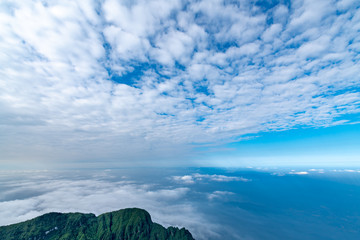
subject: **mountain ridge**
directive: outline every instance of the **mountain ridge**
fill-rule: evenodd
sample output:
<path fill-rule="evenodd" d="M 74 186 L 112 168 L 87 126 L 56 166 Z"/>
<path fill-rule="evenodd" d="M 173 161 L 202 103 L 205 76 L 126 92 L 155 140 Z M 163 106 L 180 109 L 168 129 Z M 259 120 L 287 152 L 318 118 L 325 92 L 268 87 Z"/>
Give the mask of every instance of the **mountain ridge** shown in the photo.
<path fill-rule="evenodd" d="M 128 208 L 115 211 L 104 213 L 96 217 L 93 213 L 65 213 L 51 212 L 23 222 L 0 227 L 0 239 L 5 240 L 81 240 L 113 240 L 117 239 L 126 240 L 146 239 L 153 240 L 194 240 L 190 232 L 184 228 L 170 227 L 166 228 L 159 224 L 152 222 L 150 214 L 145 210 L 138 208 Z"/>

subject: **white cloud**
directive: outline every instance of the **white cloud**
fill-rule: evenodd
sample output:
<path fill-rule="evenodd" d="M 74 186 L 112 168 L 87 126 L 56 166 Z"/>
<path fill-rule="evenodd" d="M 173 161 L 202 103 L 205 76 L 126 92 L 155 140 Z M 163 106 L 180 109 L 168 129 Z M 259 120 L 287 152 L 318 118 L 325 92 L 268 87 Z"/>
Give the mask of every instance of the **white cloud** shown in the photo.
<path fill-rule="evenodd" d="M 317 57 L 326 50 L 329 46 L 329 44 L 330 40 L 328 36 L 323 36 L 311 42 L 308 42 L 302 45 L 298 50 L 298 54 L 303 57 Z"/>
<path fill-rule="evenodd" d="M 334 6 L 334 1 L 329 2 L 325 0 L 316 1 L 312 1 L 306 0 L 304 1 L 300 0 L 292 2 L 292 7 L 294 12 L 290 18 L 290 26 L 293 30 L 297 31 L 313 27 L 316 27 L 320 25 L 323 18 L 327 17 L 336 10 Z"/>
<path fill-rule="evenodd" d="M 325 173 L 325 170 L 323 169 L 309 169 L 308 172 L 314 172 L 321 173 Z"/>
<path fill-rule="evenodd" d="M 280 33 L 282 29 L 282 25 L 280 24 L 274 24 L 267 28 L 262 35 L 262 39 L 266 42 L 273 41 L 275 39 L 276 35 Z"/>
<path fill-rule="evenodd" d="M 341 0 L 336 3 L 337 7 L 341 10 L 347 10 L 351 8 L 355 8 L 359 6 L 359 2 L 355 0 Z"/>
<path fill-rule="evenodd" d="M 162 21 L 166 21 L 172 12 L 180 8 L 180 1 L 171 1 L 171 2 L 162 0 L 152 1 L 121 2 L 113 0 L 108 0 L 103 3 L 104 17 L 108 22 L 116 25 L 125 31 L 129 32 L 133 34 L 141 37 L 145 37 L 153 34 L 162 27 Z"/>
<path fill-rule="evenodd" d="M 306 171 L 302 171 L 298 172 L 294 171 L 290 171 L 292 172 L 289 172 L 289 174 L 301 175 L 305 175 L 310 174 Z"/>
<path fill-rule="evenodd" d="M 231 195 L 235 194 L 233 192 L 223 191 L 215 191 L 212 193 L 208 194 L 208 199 L 211 200 L 220 199 L 226 197 L 227 195 Z"/>
<path fill-rule="evenodd" d="M 160 55 L 159 62 L 163 64 L 170 64 L 170 65 L 174 64 L 174 61 L 177 61 L 183 64 L 189 61 L 190 54 L 193 52 L 193 39 L 183 32 L 177 31 L 173 31 L 162 36 L 157 40 L 156 45 L 159 48 L 155 50 L 162 52 L 162 54 L 166 54 L 168 59 L 164 60 L 164 56 Z"/>
<path fill-rule="evenodd" d="M 205 218 L 190 202 L 185 200 L 190 188 L 161 188 L 151 185 L 141 184 L 129 181 L 109 181 L 107 176 L 78 180 L 49 179 L 45 174 L 42 178 L 8 182 L 1 187 L 8 187 L 2 194 L 0 202 L 0 225 L 6 225 L 30 219 L 48 212 L 73 212 L 94 213 L 97 215 L 106 212 L 132 207 L 137 207 L 145 209 L 151 214 L 153 221 L 168 226 L 172 226 L 185 227 L 190 230 L 194 237 L 198 239 L 207 239 L 212 236 L 217 235 L 216 230 L 218 226 L 212 223 L 208 222 Z M 31 193 L 28 197 L 25 193 Z M 8 200 L 2 200 L 5 198 L 11 198 Z M 209 226 L 214 230 L 208 230 Z"/>
<path fill-rule="evenodd" d="M 286 23 L 288 19 L 289 10 L 288 7 L 285 6 L 280 4 L 281 5 L 276 6 L 276 7 L 273 13 L 274 22 L 283 24 L 287 24 Z"/>
<path fill-rule="evenodd" d="M 113 54 L 121 58 L 129 58 L 129 55 L 133 59 L 146 60 L 145 52 L 149 49 L 150 45 L 146 39 L 142 39 L 135 35 L 124 31 L 120 28 L 116 27 L 112 25 L 104 29 L 104 34 L 107 40 L 112 46 L 116 52 Z"/>
<path fill-rule="evenodd" d="M 105 1 L 90 1 L 78 3 L 71 1 L 20 1 L 3 1 L 0 6 L 0 120 L 0 141 L 1 161 L 22 163 L 28 159 L 73 161 L 77 160 L 135 162 L 145 158 L 149 161 L 188 158 L 193 144 L 223 144 L 246 134 L 255 134 L 265 131 L 293 129 L 300 125 L 319 127 L 352 123 L 351 114 L 359 113 L 360 95 L 355 91 L 359 86 L 358 52 L 360 39 L 357 35 L 360 15 L 357 1 L 294 1 L 291 7 L 280 5 L 265 10 L 250 3 L 236 4 L 214 1 L 183 2 L 179 1 L 137 1 L 133 2 Z"/>
<path fill-rule="evenodd" d="M 187 184 L 191 184 L 195 183 L 193 176 L 189 175 L 186 175 L 182 176 L 173 176 L 173 178 L 175 181 L 182 182 Z"/>
<path fill-rule="evenodd" d="M 204 174 L 200 174 L 196 173 L 191 175 L 177 176 L 173 176 L 172 179 L 178 182 L 188 184 L 192 184 L 198 181 L 208 180 L 210 181 L 221 182 L 225 182 L 238 181 L 247 182 L 252 180 L 241 177 L 229 176 L 213 174 L 214 175 Z"/>

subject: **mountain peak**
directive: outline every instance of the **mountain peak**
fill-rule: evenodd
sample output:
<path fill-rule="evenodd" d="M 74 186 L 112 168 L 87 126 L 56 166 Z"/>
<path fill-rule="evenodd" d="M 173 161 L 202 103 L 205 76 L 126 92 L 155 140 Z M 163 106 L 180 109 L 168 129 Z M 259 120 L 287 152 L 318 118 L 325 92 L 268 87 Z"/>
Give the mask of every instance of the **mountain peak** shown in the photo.
<path fill-rule="evenodd" d="M 176 227 L 170 227 L 166 228 L 156 223 L 152 222 L 150 214 L 145 210 L 137 208 L 129 208 L 102 214 L 97 217 L 93 214 L 73 213 L 60 213 L 52 212 L 21 223 L 0 227 L 0 239 L 5 240 L 22 240 L 20 239 L 33 240 L 37 239 L 52 240 L 58 239 L 65 240 L 113 240 L 117 239 L 128 240 L 142 239 L 160 240 L 164 239 L 175 240 L 192 240 L 193 238 L 190 232 L 184 228 L 180 229 Z"/>

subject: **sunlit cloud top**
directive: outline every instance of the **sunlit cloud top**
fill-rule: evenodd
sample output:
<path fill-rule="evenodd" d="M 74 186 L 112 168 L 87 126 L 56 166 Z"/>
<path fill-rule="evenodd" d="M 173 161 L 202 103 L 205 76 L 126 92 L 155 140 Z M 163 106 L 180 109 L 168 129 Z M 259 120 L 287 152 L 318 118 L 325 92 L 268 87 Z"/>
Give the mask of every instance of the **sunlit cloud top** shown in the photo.
<path fill-rule="evenodd" d="M 360 112 L 360 33 L 360 2 L 355 0 L 331 1 L 188 1 L 117 1 L 113 0 L 95 1 L 5 1 L 0 2 L 0 141 L 1 160 L 6 161 L 30 159 L 117 160 L 169 158 L 180 156 L 185 159 L 194 144 L 219 144 L 240 139 L 248 134 L 291 129 L 301 126 L 320 127 L 356 123 L 352 115 Z"/>

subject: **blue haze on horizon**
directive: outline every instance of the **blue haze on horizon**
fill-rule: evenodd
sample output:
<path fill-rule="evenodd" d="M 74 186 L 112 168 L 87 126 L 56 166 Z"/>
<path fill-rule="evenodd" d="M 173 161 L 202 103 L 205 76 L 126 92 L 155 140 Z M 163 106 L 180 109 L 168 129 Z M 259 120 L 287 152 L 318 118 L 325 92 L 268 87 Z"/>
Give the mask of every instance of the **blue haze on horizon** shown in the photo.
<path fill-rule="evenodd" d="M 159 0 L 118 1 L 112 0 L 64 1 L 13 1 L 3 0 L 0 4 L 0 168 L 46 168 L 148 166 L 214 166 L 223 167 L 313 165 L 322 166 L 359 166 L 360 156 L 360 1 L 354 0 L 235 1 L 173 1 Z"/>

